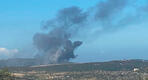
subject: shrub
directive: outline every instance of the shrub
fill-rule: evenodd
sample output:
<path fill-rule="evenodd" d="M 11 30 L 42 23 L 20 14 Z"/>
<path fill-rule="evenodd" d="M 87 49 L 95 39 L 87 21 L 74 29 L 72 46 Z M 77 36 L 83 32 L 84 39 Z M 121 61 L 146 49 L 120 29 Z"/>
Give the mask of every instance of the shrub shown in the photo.
<path fill-rule="evenodd" d="M 10 74 L 12 73 L 8 72 L 8 69 L 4 68 L 6 69 L 1 69 L 0 72 L 0 80 L 14 80 L 14 77 Z"/>

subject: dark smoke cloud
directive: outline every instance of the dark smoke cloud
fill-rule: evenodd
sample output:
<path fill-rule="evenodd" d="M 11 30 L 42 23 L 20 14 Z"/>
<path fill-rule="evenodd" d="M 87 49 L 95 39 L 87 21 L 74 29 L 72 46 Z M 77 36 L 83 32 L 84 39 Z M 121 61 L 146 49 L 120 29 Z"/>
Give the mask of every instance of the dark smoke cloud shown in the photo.
<path fill-rule="evenodd" d="M 47 21 L 43 27 L 44 28 L 46 29 L 49 28 L 51 29 L 48 34 L 39 33 L 35 34 L 34 39 L 34 43 L 37 48 L 38 48 L 39 52 L 42 52 L 42 55 L 37 57 L 41 60 L 42 65 L 43 64 L 55 63 L 59 63 L 68 62 L 71 58 L 75 58 L 77 56 L 75 55 L 74 54 L 74 50 L 82 44 L 82 42 L 80 41 L 74 41 L 74 42 L 70 40 L 71 36 L 75 34 L 72 32 L 76 32 L 76 30 L 78 30 L 85 21 L 87 18 L 87 17 L 86 13 L 83 13 L 82 10 L 77 7 L 71 7 L 69 8 L 65 8 L 59 11 L 59 12 L 55 18 L 56 19 L 52 19 L 48 21 Z"/>
<path fill-rule="evenodd" d="M 116 14 L 121 11 L 123 10 L 121 9 L 124 9 L 127 3 L 127 0 L 107 0 L 109 1 L 101 2 L 96 6 L 96 12 L 95 17 L 96 19 L 105 20 L 111 17 L 112 17 L 112 15 Z"/>
<path fill-rule="evenodd" d="M 95 32 L 103 33 L 115 31 L 133 23 L 134 23 L 138 20 L 139 20 L 141 12 L 139 14 L 139 7 L 133 7 L 134 3 L 130 3 L 133 1 L 131 0 L 107 0 L 101 2 L 94 7 L 93 6 L 94 9 L 89 10 L 85 12 L 78 7 L 74 7 L 74 6 L 69 8 L 65 8 L 59 11 L 55 18 L 51 19 L 44 23 L 43 28 L 44 29 L 49 30 L 49 32 L 47 33 L 39 33 L 35 34 L 33 40 L 34 40 L 34 44 L 37 48 L 38 49 L 40 54 L 38 54 L 36 58 L 38 58 L 41 64 L 58 63 L 68 62 L 71 59 L 76 57 L 76 55 L 74 53 L 75 49 L 79 47 L 82 43 L 81 41 L 71 41 L 71 38 L 74 36 L 79 35 L 78 33 L 83 31 L 83 29 L 90 29 L 97 28 L 92 25 L 95 24 L 100 24 L 96 27 L 101 27 L 101 30 Z M 132 6 L 131 12 L 130 9 L 128 12 L 128 7 L 131 8 Z M 135 11 L 133 16 L 132 12 L 133 13 L 132 11 Z"/>
<path fill-rule="evenodd" d="M 106 0 L 101 2 L 99 2 L 94 8 L 96 9 L 89 11 L 89 16 L 90 14 L 93 19 L 93 20 L 89 22 L 91 27 L 92 24 L 98 24 L 99 31 L 98 29 L 97 33 L 102 33 L 115 32 L 120 29 L 120 30 L 130 25 L 139 23 L 145 20 L 142 19 L 146 19 L 146 15 L 144 15 L 148 13 L 146 11 L 146 7 L 147 6 L 143 5 L 140 6 L 138 2 L 141 0 Z M 148 3 L 148 2 L 146 3 L 147 5 Z M 101 31 L 100 29 L 101 27 Z"/>
<path fill-rule="evenodd" d="M 38 50 L 38 52 L 34 58 L 30 59 L 11 59 L 5 60 L 0 61 L 0 67 L 13 66 L 30 66 L 42 64 L 61 63 L 69 62 L 69 60 L 77 57 L 78 56 L 74 54 L 75 50 L 85 42 L 88 43 L 85 46 L 90 44 L 96 40 L 102 34 L 115 32 L 124 28 L 128 27 L 133 24 L 138 24 L 142 22 L 147 22 L 148 20 L 148 1 L 145 0 L 145 2 L 145 4 L 138 3 L 141 1 L 144 1 L 144 0 L 102 0 L 102 1 L 90 8 L 84 12 L 83 10 L 78 7 L 73 6 L 73 7 L 66 8 L 59 10 L 57 14 L 54 18 L 44 22 L 42 28 L 48 31 L 48 33 L 36 33 L 33 38 L 34 45 L 35 45 Z M 81 41 L 72 41 L 76 36 L 76 39 L 81 39 Z M 88 47 L 85 49 L 92 49 L 92 47 Z M 29 50 L 25 50 L 27 51 L 21 51 L 24 53 Z M 32 50 L 32 52 L 34 51 L 36 50 Z M 20 53 L 19 56 L 20 54 L 22 58 L 22 56 Z M 30 48 L 29 51 L 30 53 Z"/>
<path fill-rule="evenodd" d="M 126 20 L 122 20 L 126 17 L 127 19 L 127 16 L 123 17 L 123 15 L 125 8 L 127 8 L 129 1 L 130 0 L 106 0 L 108 1 L 103 1 L 99 3 L 95 6 L 95 10 L 92 12 L 94 12 L 94 16 L 92 17 L 94 17 L 94 21 L 95 23 L 99 23 L 101 27 L 102 31 L 98 31 L 101 32 L 105 33 L 108 32 L 113 32 L 119 28 L 120 28 L 121 24 L 123 24 L 126 22 L 122 22 Z M 120 23 L 121 22 L 123 23 Z"/>
<path fill-rule="evenodd" d="M 78 7 L 72 6 L 74 7 L 66 8 L 65 8 L 59 11 L 55 18 L 47 21 L 43 26 L 43 28 L 47 29 L 47 28 L 51 27 L 49 28 L 56 28 L 54 27 L 58 28 L 59 28 L 59 27 L 64 29 L 66 31 L 71 30 L 69 31 L 73 31 L 79 29 L 80 25 L 81 25 L 86 21 L 87 17 L 87 13 L 85 13 Z"/>

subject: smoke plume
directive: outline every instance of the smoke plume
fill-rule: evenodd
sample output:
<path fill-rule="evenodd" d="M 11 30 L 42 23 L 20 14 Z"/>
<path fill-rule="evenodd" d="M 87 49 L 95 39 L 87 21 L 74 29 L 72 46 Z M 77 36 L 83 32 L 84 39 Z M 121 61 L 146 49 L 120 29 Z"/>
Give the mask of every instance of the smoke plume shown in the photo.
<path fill-rule="evenodd" d="M 90 30 L 94 28 L 93 24 L 97 24 L 97 28 L 100 30 L 95 32 L 103 33 L 115 31 L 121 28 L 123 28 L 133 23 L 136 23 L 137 20 L 141 19 L 141 13 L 145 12 L 146 11 L 140 12 L 139 11 L 143 6 L 133 6 L 136 4 L 131 0 L 105 0 L 107 1 L 98 2 L 100 3 L 93 7 L 93 9 L 87 9 L 89 10 L 84 12 L 84 11 L 78 7 L 72 6 L 74 7 L 65 8 L 59 11 L 58 12 L 55 18 L 51 19 L 44 23 L 45 24 L 41 27 L 44 29 L 49 30 L 49 32 L 47 33 L 39 33 L 35 34 L 33 39 L 34 43 L 34 44 L 37 48 L 39 52 L 40 53 L 36 55 L 36 57 L 40 62 L 41 64 L 58 63 L 62 63 L 67 62 L 71 59 L 75 58 L 76 56 L 74 53 L 75 49 L 77 49 L 82 43 L 82 41 L 73 41 L 70 39 L 74 36 L 79 35 L 79 33 L 83 32 L 83 29 L 90 29 Z M 129 11 L 128 8 L 131 8 Z M 133 14 L 134 11 L 134 16 Z M 135 0 L 137 1 L 139 0 Z"/>
<path fill-rule="evenodd" d="M 68 8 L 65 8 L 59 11 L 56 17 L 55 18 L 48 21 L 44 24 L 43 28 L 45 29 L 49 28 L 51 29 L 48 34 L 44 33 L 39 33 L 35 34 L 33 40 L 34 40 L 34 44 L 38 49 L 41 54 L 38 56 L 36 57 L 40 59 L 42 64 L 56 63 L 60 63 L 67 62 L 71 59 L 76 57 L 76 55 L 74 53 L 75 49 L 81 45 L 83 43 L 80 41 L 71 41 L 70 38 L 75 34 L 76 30 L 78 30 L 85 21 L 87 17 L 86 13 L 83 13 L 82 10 L 77 7 L 72 7 Z"/>

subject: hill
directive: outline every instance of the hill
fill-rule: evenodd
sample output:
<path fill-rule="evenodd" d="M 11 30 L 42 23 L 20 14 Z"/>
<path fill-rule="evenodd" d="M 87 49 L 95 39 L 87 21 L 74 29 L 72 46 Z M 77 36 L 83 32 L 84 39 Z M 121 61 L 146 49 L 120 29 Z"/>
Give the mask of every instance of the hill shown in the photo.
<path fill-rule="evenodd" d="M 102 62 L 84 63 L 76 63 L 58 64 L 40 65 L 33 66 L 17 67 L 8 67 L 8 70 L 14 74 L 15 77 L 16 75 L 16 80 L 147 80 L 148 74 L 148 61 L 146 60 L 121 60 L 117 61 Z M 139 69 L 139 71 L 135 72 L 132 70 L 135 68 Z"/>
<path fill-rule="evenodd" d="M 112 71 L 130 71 L 134 69 L 135 68 L 143 69 L 144 68 L 148 67 L 148 61 L 146 60 L 121 60 L 119 61 L 100 62 L 86 63 L 73 63 L 61 64 L 57 64 L 41 65 L 32 66 L 18 67 L 10 67 L 10 71 L 28 71 L 32 70 L 39 71 L 45 71 L 56 72 L 60 72 L 67 71 L 65 72 L 80 71 L 88 71 L 97 70 Z"/>

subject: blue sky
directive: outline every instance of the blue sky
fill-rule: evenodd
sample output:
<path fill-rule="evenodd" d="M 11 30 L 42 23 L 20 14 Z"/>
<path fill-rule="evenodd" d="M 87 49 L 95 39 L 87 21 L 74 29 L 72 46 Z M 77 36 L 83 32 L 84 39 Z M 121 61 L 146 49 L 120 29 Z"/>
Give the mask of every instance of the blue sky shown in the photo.
<path fill-rule="evenodd" d="M 37 0 L 27 0 L 29 1 L 23 0 L 5 0 L 1 0 L 0 5 L 0 19 L 1 17 L 0 24 L 0 31 L 2 37 L 4 37 L 0 39 L 0 42 L 1 46 L 8 47 L 12 48 L 14 46 L 12 45 L 21 44 L 21 45 L 25 42 L 27 42 L 31 40 L 32 35 L 38 31 L 40 31 L 41 23 L 43 21 L 45 21 L 54 16 L 59 9 L 72 6 L 79 6 L 84 9 L 89 7 L 95 4 L 96 4 L 97 0 L 91 1 L 87 0 L 84 5 L 83 1 L 84 3 L 84 0 L 77 1 L 75 0 L 61 0 L 63 1 L 57 0 L 43 0 L 45 1 Z M 20 39 L 22 40 L 19 40 Z"/>
<path fill-rule="evenodd" d="M 68 7 L 73 6 L 77 6 L 85 10 L 90 9 L 88 8 L 93 7 L 101 0 L 0 0 L 0 48 L 6 48 L 9 54 L 8 55 L 12 53 L 19 55 L 19 56 L 23 54 L 23 57 L 32 56 L 36 53 L 32 50 L 33 45 L 32 43 L 32 39 L 33 35 L 37 32 L 43 32 L 40 27 L 41 27 L 41 22 L 49 19 L 55 16 L 58 10 Z M 148 30 L 146 20 L 145 20 L 141 23 L 137 24 L 133 24 L 129 27 L 118 31 L 117 32 L 105 34 L 98 37 L 93 41 L 89 42 L 89 39 L 84 40 L 84 44 L 75 52 L 80 56 L 74 60 L 73 61 L 79 62 L 100 61 L 110 60 L 119 59 L 135 59 L 133 58 L 147 59 L 148 54 Z M 3 54 L 1 56 L 0 54 L 0 59 L 2 59 L 8 57 L 7 55 Z M 145 1 L 143 0 L 143 2 L 137 4 L 140 5 L 141 3 L 141 5 L 145 4 Z M 16 53 L 15 49 L 17 49 L 21 52 Z M 82 38 L 84 37 L 79 37 Z M 92 37 L 87 37 L 90 38 Z"/>
<path fill-rule="evenodd" d="M 38 32 L 42 31 L 41 28 L 41 22 L 44 21 L 45 21 L 55 16 L 56 12 L 61 9 L 64 8 L 72 6 L 79 6 L 84 9 L 86 9 L 91 6 L 95 5 L 98 0 L 91 1 L 87 0 L 87 1 L 84 0 L 77 0 L 79 1 L 73 0 L 43 0 L 45 1 L 39 0 L 2 0 L 0 2 L 0 37 L 1 35 L 0 42 L 0 47 L 8 49 L 23 49 L 32 46 L 32 38 L 35 33 Z M 23 53 L 27 55 L 25 56 L 31 55 L 31 53 Z M 2 59 L 3 57 L 4 56 L 0 56 Z M 84 1 L 85 1 L 85 5 L 84 2 Z"/>

